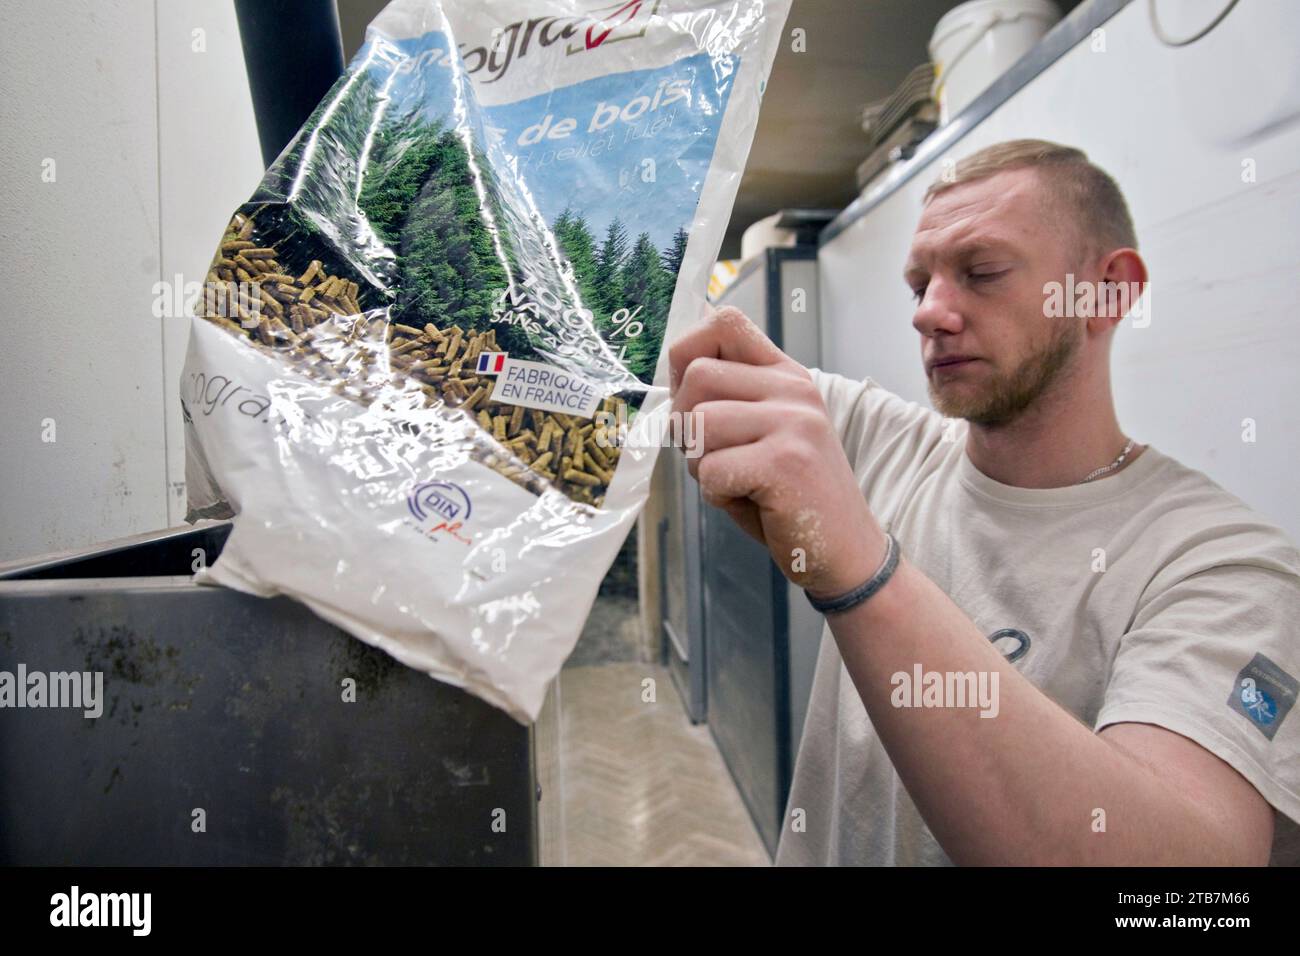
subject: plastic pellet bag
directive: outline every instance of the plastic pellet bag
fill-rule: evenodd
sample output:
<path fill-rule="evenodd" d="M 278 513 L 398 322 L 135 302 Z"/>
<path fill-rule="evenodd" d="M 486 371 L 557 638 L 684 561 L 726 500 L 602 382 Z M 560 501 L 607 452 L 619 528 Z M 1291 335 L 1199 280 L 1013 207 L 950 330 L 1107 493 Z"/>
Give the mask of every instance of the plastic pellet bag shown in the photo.
<path fill-rule="evenodd" d="M 575 645 L 602 579 L 645 502 L 668 414 L 666 342 L 704 312 L 707 286 L 753 137 L 763 90 L 787 15 L 789 0 L 396 0 L 381 12 L 345 73 L 228 224 L 209 269 L 181 380 L 190 518 L 234 516 L 223 553 L 198 578 L 260 596 L 288 595 L 343 629 L 411 666 L 482 697 L 524 722 L 536 719 L 549 684 Z"/>

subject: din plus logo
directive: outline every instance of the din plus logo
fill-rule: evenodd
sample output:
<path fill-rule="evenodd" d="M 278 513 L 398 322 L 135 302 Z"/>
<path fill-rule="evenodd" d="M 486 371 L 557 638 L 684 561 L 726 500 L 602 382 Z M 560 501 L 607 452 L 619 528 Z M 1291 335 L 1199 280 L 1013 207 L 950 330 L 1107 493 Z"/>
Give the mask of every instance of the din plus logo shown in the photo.
<path fill-rule="evenodd" d="M 466 544 L 471 544 L 471 537 L 459 533 L 472 514 L 472 504 L 468 493 L 457 484 L 446 481 L 431 481 L 418 484 L 407 496 L 408 509 L 418 523 L 418 528 L 429 538 L 437 539 L 441 533 Z"/>

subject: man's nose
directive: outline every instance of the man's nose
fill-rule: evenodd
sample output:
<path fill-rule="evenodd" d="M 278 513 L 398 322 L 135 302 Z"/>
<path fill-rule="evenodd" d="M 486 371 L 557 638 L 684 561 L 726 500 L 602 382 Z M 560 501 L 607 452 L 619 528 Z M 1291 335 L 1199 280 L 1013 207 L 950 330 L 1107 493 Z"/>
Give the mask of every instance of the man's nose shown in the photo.
<path fill-rule="evenodd" d="M 961 330 L 963 320 L 959 306 L 959 291 L 950 283 L 941 277 L 936 276 L 930 279 L 914 314 L 913 327 L 924 336 L 931 337 L 940 332 L 955 333 Z"/>

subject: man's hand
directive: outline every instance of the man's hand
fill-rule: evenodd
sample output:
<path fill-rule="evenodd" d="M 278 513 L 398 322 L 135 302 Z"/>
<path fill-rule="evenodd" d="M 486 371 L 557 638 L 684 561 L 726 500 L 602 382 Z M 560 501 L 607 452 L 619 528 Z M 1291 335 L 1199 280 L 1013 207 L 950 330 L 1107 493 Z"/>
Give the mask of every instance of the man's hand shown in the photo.
<path fill-rule="evenodd" d="M 847 591 L 869 578 L 883 561 L 887 545 L 856 481 L 818 391 L 806 369 L 784 354 L 739 310 L 729 306 L 713 313 L 670 347 L 670 376 L 674 413 L 694 415 L 701 455 L 688 460 L 689 472 L 698 480 L 705 501 L 727 511 L 746 531 L 766 546 L 787 578 L 822 598 Z"/>

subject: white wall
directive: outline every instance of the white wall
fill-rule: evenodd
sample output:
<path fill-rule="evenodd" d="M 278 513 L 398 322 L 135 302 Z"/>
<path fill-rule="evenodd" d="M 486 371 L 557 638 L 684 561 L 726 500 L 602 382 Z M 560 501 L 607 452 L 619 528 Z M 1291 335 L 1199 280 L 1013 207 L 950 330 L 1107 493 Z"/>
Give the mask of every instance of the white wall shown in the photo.
<path fill-rule="evenodd" d="M 1104 26 L 1104 52 L 1086 40 L 1017 93 L 944 155 L 955 159 L 999 140 L 1033 136 L 1079 146 L 1118 180 L 1128 199 L 1151 276 L 1151 322 L 1145 329 L 1126 321 L 1116 333 L 1113 370 L 1118 414 L 1127 433 L 1206 473 L 1300 539 L 1300 508 L 1295 499 L 1295 469 L 1300 459 L 1300 338 L 1295 331 L 1300 293 L 1300 124 L 1300 5 L 1286 0 L 1254 0 L 1239 5 L 1204 41 L 1177 50 L 1160 45 L 1150 29 L 1147 2 L 1132 2 Z M 827 369 L 858 378 L 870 376 L 906 398 L 928 404 L 911 299 L 900 275 L 925 190 L 940 169 L 935 162 L 825 246 L 821 255 L 823 349 Z M 1188 26 L 1207 21 L 1218 3 L 1189 2 L 1182 12 Z M 1257 442 L 1242 442 L 1242 420 L 1256 420 Z M 1243 182 L 1243 163 L 1253 160 L 1256 182 Z"/>
<path fill-rule="evenodd" d="M 48 0 L 38 3 L 4 0 L 0 7 L 0 137 L 1 254 L 6 265 L 5 295 L 0 298 L 0 409 L 0 561 L 69 548 L 180 523 L 184 515 L 183 449 L 177 396 L 188 320 L 153 317 L 154 284 L 179 272 L 189 281 L 201 281 L 228 214 L 254 190 L 262 169 L 234 12 L 230 0 Z M 54 160 L 54 182 L 42 182 L 44 160 Z M 196 51 L 193 30 L 202 30 L 206 50 Z"/>

